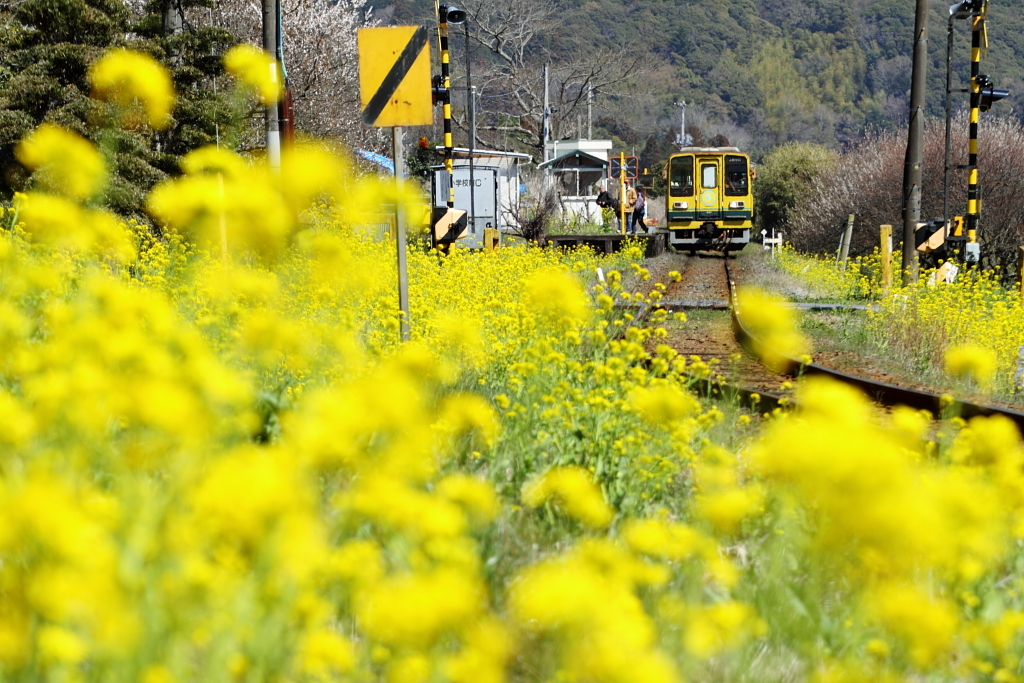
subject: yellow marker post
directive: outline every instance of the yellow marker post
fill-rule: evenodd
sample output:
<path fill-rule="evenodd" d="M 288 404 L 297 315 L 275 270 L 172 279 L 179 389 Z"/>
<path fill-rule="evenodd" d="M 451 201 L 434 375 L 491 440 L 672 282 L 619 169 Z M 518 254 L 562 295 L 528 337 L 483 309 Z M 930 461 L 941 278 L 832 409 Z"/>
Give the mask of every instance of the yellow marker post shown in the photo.
<path fill-rule="evenodd" d="M 1024 299 L 1024 246 L 1020 246 L 1018 249 L 1018 263 L 1019 291 L 1022 299 Z"/>
<path fill-rule="evenodd" d="M 620 169 L 619 173 L 620 185 L 620 233 L 625 235 L 626 231 L 626 215 L 625 211 L 626 197 L 625 183 L 626 177 L 625 157 L 624 152 L 620 152 Z"/>
<path fill-rule="evenodd" d="M 880 225 L 880 247 L 882 271 L 882 284 L 884 296 L 888 296 L 892 285 L 892 225 Z"/>

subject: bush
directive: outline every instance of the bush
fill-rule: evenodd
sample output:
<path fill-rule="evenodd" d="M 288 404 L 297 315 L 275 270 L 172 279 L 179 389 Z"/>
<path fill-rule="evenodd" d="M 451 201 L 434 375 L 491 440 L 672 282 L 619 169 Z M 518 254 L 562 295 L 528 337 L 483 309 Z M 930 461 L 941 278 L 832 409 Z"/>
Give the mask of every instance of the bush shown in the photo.
<path fill-rule="evenodd" d="M 792 242 L 800 250 L 822 252 L 834 250 L 839 240 L 840 232 L 848 213 L 858 216 L 850 254 L 867 254 L 877 244 L 879 224 L 893 224 L 894 250 L 899 250 L 902 233 L 902 182 L 906 144 L 906 131 L 874 134 L 841 156 L 831 172 L 817 175 L 806 193 L 801 193 L 790 220 Z M 1024 127 L 1012 119 L 984 116 L 979 130 L 979 173 L 983 191 L 983 204 L 978 236 L 982 244 L 983 266 L 1015 264 L 1017 246 L 1024 240 L 1024 205 L 1019 201 L 1024 185 Z M 943 204 L 944 126 L 942 120 L 930 120 L 925 125 L 922 207 L 922 221 L 941 217 Z M 960 115 L 954 120 L 951 164 L 964 164 L 967 160 L 967 115 Z M 950 193 L 950 215 L 966 214 L 966 172 L 952 172 Z"/>
<path fill-rule="evenodd" d="M 758 170 L 758 176 L 754 184 L 755 204 L 757 208 L 756 230 L 790 229 L 794 210 L 805 196 L 812 184 L 836 163 L 837 154 L 824 146 L 811 143 L 792 143 L 778 147 L 767 156 L 764 163 Z"/>

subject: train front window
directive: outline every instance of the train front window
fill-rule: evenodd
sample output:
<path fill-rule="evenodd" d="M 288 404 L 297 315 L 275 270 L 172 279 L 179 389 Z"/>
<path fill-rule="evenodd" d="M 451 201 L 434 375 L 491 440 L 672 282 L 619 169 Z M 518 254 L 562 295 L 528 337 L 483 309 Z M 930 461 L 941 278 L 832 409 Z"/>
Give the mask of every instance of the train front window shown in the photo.
<path fill-rule="evenodd" d="M 725 194 L 728 196 L 746 196 L 749 192 L 747 162 L 745 157 L 728 155 L 725 158 L 725 165 L 726 185 Z"/>
<path fill-rule="evenodd" d="M 693 196 L 694 186 L 693 178 L 694 164 L 693 156 L 674 157 L 671 161 L 670 174 L 670 195 L 678 197 L 688 197 Z"/>
<path fill-rule="evenodd" d="M 707 189 L 712 189 L 717 187 L 717 165 L 713 164 L 703 164 L 701 168 L 702 184 L 702 188 Z"/>

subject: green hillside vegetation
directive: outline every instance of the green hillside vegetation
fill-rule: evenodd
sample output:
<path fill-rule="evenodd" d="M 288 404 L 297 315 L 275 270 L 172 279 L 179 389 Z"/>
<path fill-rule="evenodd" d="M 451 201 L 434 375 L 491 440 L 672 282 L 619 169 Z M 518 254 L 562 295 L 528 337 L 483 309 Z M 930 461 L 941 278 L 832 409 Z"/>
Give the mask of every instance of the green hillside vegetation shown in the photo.
<path fill-rule="evenodd" d="M 774 146 L 788 142 L 812 142 L 836 148 L 862 138 L 866 130 L 892 130 L 906 123 L 915 4 L 912 0 L 723 0 L 707 3 L 654 0 L 624 3 L 611 0 L 554 0 L 557 19 L 528 46 L 539 67 L 546 59 L 556 62 L 576 52 L 625 46 L 649 53 L 653 62 L 646 80 L 650 93 L 626 101 L 597 98 L 598 111 L 618 124 L 618 131 L 604 124 L 600 131 L 626 148 L 642 149 L 650 135 L 670 141 L 678 130 L 678 110 L 672 103 L 683 99 L 694 106 L 687 114 L 708 138 L 727 129 L 759 158 Z M 1013 94 L 1000 107 L 1024 116 L 1024 50 L 1019 43 L 1024 29 L 1024 0 L 992 0 L 989 11 L 989 51 L 981 69 Z M 933 5 L 929 29 L 928 114 L 941 117 L 944 98 L 947 3 Z M 422 1 L 400 0 L 387 6 L 395 23 L 432 23 L 431 5 Z M 953 70 L 961 84 L 969 70 L 969 21 L 957 21 L 955 27 Z M 458 54 L 452 59 L 458 80 L 465 59 Z M 476 61 L 486 64 L 486 54 L 476 53 Z M 622 136 L 624 124 L 634 134 Z M 456 54 L 463 43 L 453 40 Z"/>

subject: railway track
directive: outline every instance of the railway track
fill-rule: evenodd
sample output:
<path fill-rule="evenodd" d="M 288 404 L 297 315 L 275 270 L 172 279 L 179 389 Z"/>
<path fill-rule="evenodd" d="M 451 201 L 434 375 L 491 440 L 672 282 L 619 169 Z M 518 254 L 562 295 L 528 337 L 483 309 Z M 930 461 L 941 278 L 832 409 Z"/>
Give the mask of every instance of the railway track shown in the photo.
<path fill-rule="evenodd" d="M 950 414 L 968 418 L 981 415 L 1001 415 L 1011 420 L 1024 432 L 1024 411 L 956 399 L 951 403 L 941 394 L 889 384 L 844 372 L 815 363 L 801 363 L 797 358 L 790 358 L 787 368 L 781 373 L 772 372 L 756 361 L 752 348 L 753 336 L 745 324 L 736 305 L 736 289 L 728 259 L 720 255 L 699 255 L 687 257 L 680 256 L 682 278 L 667 287 L 659 306 L 672 311 L 706 311 L 694 330 L 682 331 L 667 341 L 681 354 L 700 357 L 712 365 L 712 375 L 695 379 L 706 393 L 731 394 L 749 407 L 763 412 L 789 403 L 789 397 L 780 389 L 786 381 L 799 377 L 824 376 L 858 388 L 877 404 L 886 407 L 901 405 L 930 412 L 937 420 Z M 731 377 L 723 377 L 722 371 L 728 371 Z"/>

